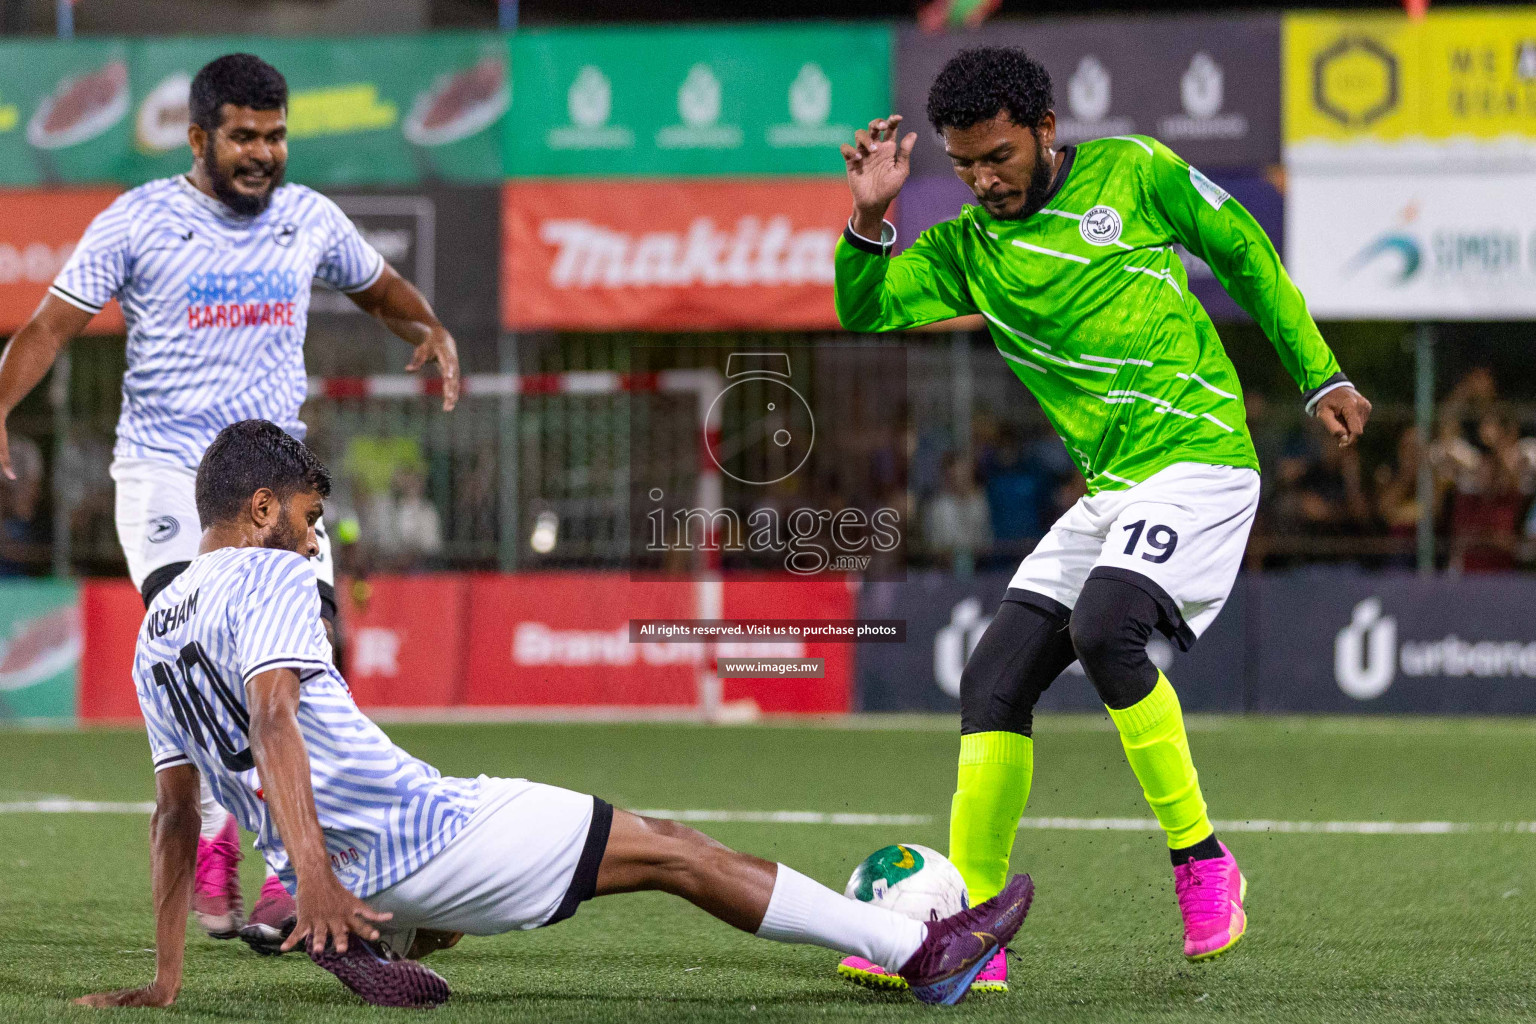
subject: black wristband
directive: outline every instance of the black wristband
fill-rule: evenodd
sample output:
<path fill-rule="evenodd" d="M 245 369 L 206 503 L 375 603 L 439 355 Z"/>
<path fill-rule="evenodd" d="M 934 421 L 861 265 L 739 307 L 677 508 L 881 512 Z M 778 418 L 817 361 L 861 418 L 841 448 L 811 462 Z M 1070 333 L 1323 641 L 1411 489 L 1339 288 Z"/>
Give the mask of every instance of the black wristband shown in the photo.
<path fill-rule="evenodd" d="M 896 240 L 894 225 L 891 229 L 889 240 L 885 238 L 885 229 L 890 223 L 882 220 L 882 242 L 876 242 L 862 236 L 853 231 L 851 219 L 845 227 L 844 239 L 853 247 L 869 254 L 883 256 L 889 256 Z"/>

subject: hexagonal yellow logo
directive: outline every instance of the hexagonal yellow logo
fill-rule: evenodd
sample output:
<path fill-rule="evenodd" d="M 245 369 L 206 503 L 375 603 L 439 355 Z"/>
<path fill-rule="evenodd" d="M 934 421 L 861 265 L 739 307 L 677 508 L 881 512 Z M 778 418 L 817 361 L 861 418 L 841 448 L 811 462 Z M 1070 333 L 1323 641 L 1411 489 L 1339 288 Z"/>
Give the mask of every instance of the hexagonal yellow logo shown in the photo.
<path fill-rule="evenodd" d="M 1371 125 L 1397 108 L 1402 96 L 1401 70 L 1397 57 L 1378 41 L 1366 36 L 1345 36 L 1317 53 L 1312 62 L 1312 102 L 1318 112 L 1346 127 L 1361 128 Z"/>

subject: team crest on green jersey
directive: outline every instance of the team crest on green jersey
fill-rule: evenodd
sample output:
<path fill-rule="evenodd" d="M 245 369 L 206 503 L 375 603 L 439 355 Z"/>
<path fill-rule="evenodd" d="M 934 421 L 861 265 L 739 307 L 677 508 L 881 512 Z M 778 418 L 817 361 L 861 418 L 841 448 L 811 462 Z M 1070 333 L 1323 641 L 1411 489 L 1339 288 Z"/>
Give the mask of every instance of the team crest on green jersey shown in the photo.
<path fill-rule="evenodd" d="M 1111 245 L 1119 239 L 1123 229 L 1122 219 L 1116 210 L 1106 205 L 1096 205 L 1084 214 L 1080 222 L 1080 233 L 1085 241 L 1094 245 Z"/>

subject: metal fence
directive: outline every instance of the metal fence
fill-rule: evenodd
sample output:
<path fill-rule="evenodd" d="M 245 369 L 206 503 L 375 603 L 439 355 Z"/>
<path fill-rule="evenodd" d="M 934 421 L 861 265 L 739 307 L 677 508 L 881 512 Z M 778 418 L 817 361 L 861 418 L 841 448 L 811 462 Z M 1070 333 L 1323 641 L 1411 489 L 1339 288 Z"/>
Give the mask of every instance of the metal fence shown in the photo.
<path fill-rule="evenodd" d="M 970 543 L 935 544 L 925 525 L 935 496 L 953 489 L 949 473 L 975 478 L 975 493 L 999 507 L 994 473 L 1010 446 L 1021 449 L 1049 488 L 1039 514 L 1044 525 L 1082 486 L 1033 401 L 982 336 L 934 334 L 900 341 L 900 359 L 874 363 L 847 355 L 893 341 L 846 335 L 550 336 L 521 339 L 505 379 L 534 380 L 526 389 L 471 389 L 451 416 L 410 380 L 383 386 L 317 387 L 303 411 L 312 444 L 331 468 L 337 486 L 327 517 L 333 526 L 350 519 L 351 558 L 359 569 L 617 567 L 628 565 L 633 482 L 664 480 L 666 488 L 692 494 L 700 480 L 699 406 L 696 392 L 614 384 L 657 371 L 698 369 L 725 349 L 751 351 L 797 345 L 816 349 L 816 386 L 840 431 L 858 430 L 858 408 L 881 401 L 902 404 L 906 434 L 845 449 L 840 465 L 821 473 L 817 486 L 863 495 L 898 484 L 906 500 L 910 563 L 968 570 L 1012 563 L 1030 549 L 1039 533 L 997 530 Z M 1536 557 L 1525 531 L 1525 496 L 1536 484 L 1536 453 L 1522 486 L 1516 524 L 1493 537 L 1458 529 L 1454 517 L 1471 472 L 1448 455 L 1456 428 L 1409 452 L 1405 446 L 1415 413 L 1410 405 L 1379 405 L 1357 459 L 1330 463 L 1322 437 L 1295 402 L 1249 400 L 1250 423 L 1265 469 L 1265 501 L 1249 552 L 1253 565 L 1283 565 L 1306 561 L 1357 561 L 1375 565 L 1413 565 L 1414 531 L 1383 496 L 1402 490 L 1403 459 L 1438 461 L 1431 510 L 1438 518 L 1437 561 L 1454 568 L 1478 545 L 1505 548 L 1513 565 Z M 12 414 L 12 445 L 36 444 L 39 480 L 31 517 L 11 484 L 0 561 L 16 571 L 109 574 L 123 571 L 112 518 L 111 448 L 124 362 L 120 341 L 78 341 L 51 381 Z M 1502 405 L 1496 413 L 1527 434 L 1536 426 L 1536 408 Z M 1460 433 L 1477 450 L 1480 422 L 1464 409 Z M 552 382 L 583 373 L 585 382 L 569 389 Z"/>

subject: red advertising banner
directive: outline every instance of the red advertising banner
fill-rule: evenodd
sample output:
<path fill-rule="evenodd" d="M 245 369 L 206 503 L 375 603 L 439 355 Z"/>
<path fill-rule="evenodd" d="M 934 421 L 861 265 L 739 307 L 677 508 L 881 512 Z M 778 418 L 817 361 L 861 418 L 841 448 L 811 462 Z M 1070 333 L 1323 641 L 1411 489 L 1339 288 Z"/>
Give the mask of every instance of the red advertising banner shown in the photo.
<path fill-rule="evenodd" d="M 420 576 L 376 576 L 359 586 L 342 586 L 343 612 L 345 678 L 359 707 L 448 707 L 459 703 L 465 653 L 463 626 L 468 590 L 468 578 L 462 575 L 443 574 Z"/>
<path fill-rule="evenodd" d="M 779 657 L 824 659 L 824 678 L 735 678 L 723 680 L 722 701 L 752 700 L 760 711 L 768 713 L 842 713 L 850 710 L 855 644 L 806 641 L 775 645 L 759 644 L 717 644 L 718 657 Z M 847 579 L 825 579 L 792 582 L 783 577 L 753 579 L 731 578 L 724 586 L 722 618 L 731 619 L 849 620 L 855 618 L 855 595 Z M 780 653 L 760 649 L 769 646 L 783 647 Z"/>
<path fill-rule="evenodd" d="M 718 616 L 700 614 L 707 601 L 697 582 L 638 582 L 616 572 L 514 574 L 455 574 L 370 578 L 361 601 L 355 589 L 344 585 L 343 619 L 347 681 L 362 708 L 446 708 L 462 706 L 525 708 L 697 708 L 708 649 L 700 643 L 631 643 L 630 619 L 696 619 L 848 620 L 855 616 L 855 596 L 845 580 L 790 581 L 765 577 L 729 578 L 721 587 Z M 139 594 L 127 580 L 87 580 L 80 588 L 84 635 L 78 715 L 89 722 L 139 718 L 131 674 L 134 645 L 144 612 Z M 767 713 L 838 713 L 850 710 L 855 646 L 851 644 L 796 640 L 717 643 L 713 655 L 734 658 L 823 658 L 823 678 L 735 678 L 719 680 L 725 703 L 748 701 Z"/>
<path fill-rule="evenodd" d="M 588 330 L 636 329 L 695 330 L 738 328 L 837 329 L 832 296 L 834 247 L 851 208 L 842 178 L 772 179 L 745 181 L 538 180 L 508 183 L 503 187 L 501 321 L 508 328 Z"/>
<path fill-rule="evenodd" d="M 21 327 L 35 310 L 92 219 L 120 193 L 116 188 L 45 190 L 0 190 L 0 333 L 9 333 Z M 124 330 L 120 308 L 115 301 L 91 321 L 87 333 L 111 334 Z"/>
<path fill-rule="evenodd" d="M 132 668 L 137 634 L 144 616 L 144 607 L 140 593 L 128 579 L 94 579 L 84 581 L 80 587 L 81 617 L 83 633 L 82 655 L 80 660 L 78 714 L 82 721 L 108 721 L 137 720 L 141 717 L 132 677 Z"/>
<path fill-rule="evenodd" d="M 621 573 L 590 572 L 517 575 L 478 575 L 471 577 L 466 635 L 469 644 L 463 700 L 470 705 L 515 706 L 694 706 L 698 705 L 698 646 L 666 643 L 630 643 L 628 622 L 635 617 L 698 618 L 696 585 L 688 582 L 636 582 Z"/>

